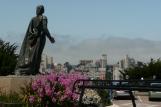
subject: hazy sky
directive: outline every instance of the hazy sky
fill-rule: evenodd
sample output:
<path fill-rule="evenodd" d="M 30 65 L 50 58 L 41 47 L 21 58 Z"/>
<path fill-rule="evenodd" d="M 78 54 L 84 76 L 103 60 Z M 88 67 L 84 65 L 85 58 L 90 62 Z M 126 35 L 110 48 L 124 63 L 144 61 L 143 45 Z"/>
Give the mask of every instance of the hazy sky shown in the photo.
<path fill-rule="evenodd" d="M 26 29 L 30 20 L 35 14 L 35 9 L 38 4 L 43 4 L 46 10 L 45 14 L 48 18 L 49 22 L 49 26 L 50 32 L 63 35 L 68 35 L 79 36 L 79 38 L 83 37 L 87 37 L 109 36 L 117 36 L 135 38 L 141 37 L 141 38 L 157 40 L 161 40 L 161 0 L 1 0 L 0 5 L 0 33 L 2 37 L 9 33 L 22 33 L 26 32 Z"/>
<path fill-rule="evenodd" d="M 65 38 L 65 40 L 82 40 L 98 38 L 120 37 L 122 38 L 137 39 L 139 38 L 149 40 L 161 41 L 161 0 L 1 0 L 0 5 L 0 38 L 11 41 L 15 41 L 17 42 L 22 41 L 28 25 L 30 20 L 35 14 L 35 9 L 38 4 L 43 4 L 45 8 L 45 14 L 48 18 L 48 27 L 51 33 L 51 34 L 55 34 L 58 39 L 56 41 L 59 43 L 54 47 L 61 43 L 59 36 L 63 35 L 61 38 L 61 40 Z M 56 52 L 59 53 L 59 51 Z M 78 41 L 73 41 L 76 42 Z M 123 53 L 126 54 L 128 53 Z M 59 56 L 54 56 L 57 57 Z"/>

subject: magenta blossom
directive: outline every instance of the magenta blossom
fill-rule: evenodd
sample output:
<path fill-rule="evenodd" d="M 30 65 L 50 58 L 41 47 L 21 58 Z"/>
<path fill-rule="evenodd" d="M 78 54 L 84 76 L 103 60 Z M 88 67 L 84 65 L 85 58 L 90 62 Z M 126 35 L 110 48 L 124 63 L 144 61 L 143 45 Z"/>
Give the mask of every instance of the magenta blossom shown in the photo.
<path fill-rule="evenodd" d="M 48 74 L 39 75 L 33 80 L 32 84 L 32 88 L 34 92 L 33 96 L 30 96 L 29 100 L 31 104 L 32 103 L 36 100 L 34 97 L 34 95 L 38 97 L 37 100 L 39 99 L 40 100 L 36 102 L 45 103 L 43 102 L 50 103 L 48 102 L 55 104 L 64 104 L 66 102 L 70 102 L 74 104 L 78 99 L 78 94 L 72 92 L 73 85 L 76 80 L 81 79 L 87 79 L 87 77 L 78 72 L 71 73 L 67 74 L 63 73 L 55 73 L 53 72 Z"/>
<path fill-rule="evenodd" d="M 32 105 L 34 103 L 35 99 L 35 97 L 33 96 L 29 96 L 29 101 Z"/>

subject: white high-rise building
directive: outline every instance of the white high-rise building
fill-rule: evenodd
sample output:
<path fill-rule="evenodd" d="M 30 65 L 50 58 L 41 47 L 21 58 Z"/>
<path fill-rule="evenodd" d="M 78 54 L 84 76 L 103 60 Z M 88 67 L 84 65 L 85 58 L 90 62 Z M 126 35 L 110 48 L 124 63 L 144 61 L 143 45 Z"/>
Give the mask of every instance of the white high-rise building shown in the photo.
<path fill-rule="evenodd" d="M 54 66 L 53 61 L 53 57 L 47 55 L 43 53 L 41 57 L 41 61 L 40 70 L 41 73 L 46 72 L 50 72 L 53 68 L 53 64 Z"/>
<path fill-rule="evenodd" d="M 117 80 L 120 79 L 121 79 L 121 75 L 120 71 L 124 70 L 128 68 L 136 66 L 136 63 L 134 59 L 129 57 L 130 56 L 126 55 L 125 58 L 119 61 L 118 64 L 117 63 L 114 67 L 113 74 L 113 78 Z"/>

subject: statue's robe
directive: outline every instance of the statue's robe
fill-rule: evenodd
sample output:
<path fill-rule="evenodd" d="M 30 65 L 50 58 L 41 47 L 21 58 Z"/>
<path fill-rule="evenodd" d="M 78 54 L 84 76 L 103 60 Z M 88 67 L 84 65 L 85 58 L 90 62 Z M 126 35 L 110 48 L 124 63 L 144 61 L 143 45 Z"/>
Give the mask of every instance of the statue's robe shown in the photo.
<path fill-rule="evenodd" d="M 41 56 L 45 45 L 46 39 L 46 35 L 50 35 L 50 34 L 47 28 L 47 17 L 45 16 L 39 17 L 35 16 L 37 17 L 33 17 L 30 22 L 24 39 L 20 50 L 18 61 L 16 68 L 16 72 L 20 74 L 30 75 L 31 74 L 33 75 L 39 73 L 39 71 L 41 60 Z"/>

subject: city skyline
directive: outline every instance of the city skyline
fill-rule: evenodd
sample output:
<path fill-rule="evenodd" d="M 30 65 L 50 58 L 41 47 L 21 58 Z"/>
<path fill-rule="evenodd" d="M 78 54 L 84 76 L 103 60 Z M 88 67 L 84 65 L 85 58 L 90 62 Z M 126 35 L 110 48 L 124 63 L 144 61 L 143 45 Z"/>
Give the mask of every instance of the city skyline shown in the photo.
<path fill-rule="evenodd" d="M 47 53 L 53 57 L 56 62 L 67 62 L 76 63 L 83 59 L 98 59 L 101 54 L 107 54 L 108 62 L 111 63 L 117 63 L 118 60 L 122 58 L 127 54 L 135 59 L 143 61 L 147 61 L 151 58 L 160 58 L 161 49 L 159 47 L 161 44 L 161 1 L 159 0 L 152 1 L 152 0 L 141 0 L 130 1 L 126 0 L 118 1 L 103 0 L 99 1 L 95 0 L 84 0 L 78 1 L 70 0 L 66 1 L 64 0 L 60 1 L 52 0 L 54 1 L 47 0 L 21 1 L 15 0 L 17 1 L 2 0 L 0 6 L 1 18 L 0 23 L 0 36 L 3 40 L 8 41 L 12 43 L 16 42 L 20 48 L 21 43 L 23 40 L 29 22 L 32 17 L 35 16 L 35 9 L 37 5 L 42 4 L 45 6 L 45 14 L 48 18 L 49 23 L 48 27 L 51 33 L 51 34 L 55 36 L 56 42 L 54 45 L 47 44 L 43 53 Z"/>
<path fill-rule="evenodd" d="M 47 44 L 45 49 L 48 53 L 49 54 L 53 56 L 55 62 L 56 61 L 58 63 L 69 62 L 73 64 L 78 64 L 80 60 L 84 59 L 91 60 L 98 60 L 102 54 L 107 54 L 107 63 L 110 64 L 115 64 L 120 60 L 124 58 L 125 58 L 126 55 L 128 55 L 138 61 L 147 62 L 149 62 L 151 58 L 156 59 L 154 60 L 161 58 L 161 48 L 160 50 L 161 43 L 160 41 L 156 41 L 141 39 L 130 39 L 126 38 L 114 37 L 102 38 L 102 37 L 95 39 L 94 38 L 83 40 L 78 43 L 73 44 L 74 41 L 78 41 L 76 39 L 69 37 L 70 38 L 63 39 L 63 41 L 60 37 L 59 40 L 55 45 L 54 48 L 52 45 L 48 44 Z M 53 50 L 49 50 L 52 48 L 53 48 Z"/>

